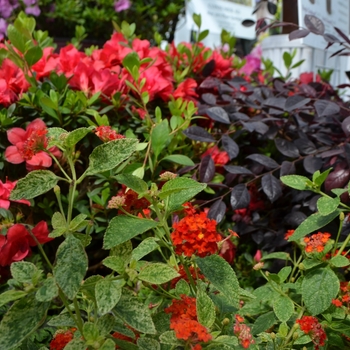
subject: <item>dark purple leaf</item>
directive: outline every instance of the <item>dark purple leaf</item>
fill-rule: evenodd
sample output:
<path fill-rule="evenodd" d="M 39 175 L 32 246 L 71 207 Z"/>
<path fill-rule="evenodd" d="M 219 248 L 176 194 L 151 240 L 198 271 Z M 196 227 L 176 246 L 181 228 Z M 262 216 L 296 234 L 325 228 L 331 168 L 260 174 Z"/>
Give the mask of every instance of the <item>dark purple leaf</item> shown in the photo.
<path fill-rule="evenodd" d="M 215 174 L 215 165 L 213 160 L 211 156 L 210 155 L 206 155 L 208 156 L 203 157 L 200 164 L 199 169 L 199 173 L 200 181 L 204 183 L 207 183 L 211 181 Z"/>
<path fill-rule="evenodd" d="M 274 169 L 279 167 L 279 164 L 274 160 L 267 156 L 260 154 L 252 154 L 246 157 L 246 158 L 254 161 L 260 164 L 269 169 Z"/>
<path fill-rule="evenodd" d="M 276 137 L 275 142 L 276 148 L 284 155 L 288 157 L 295 158 L 299 157 L 299 155 L 300 155 L 297 147 L 291 142 L 285 139 L 277 138 Z"/>
<path fill-rule="evenodd" d="M 345 49 L 346 51 L 346 48 L 343 48 L 333 53 L 330 57 L 331 58 L 341 54 Z"/>
<path fill-rule="evenodd" d="M 285 82 L 280 80 L 281 79 L 274 79 L 273 85 L 274 83 L 274 88 L 279 92 L 283 92 L 288 91 L 285 87 L 286 83 Z"/>
<path fill-rule="evenodd" d="M 323 162 L 320 158 L 312 156 L 307 156 L 309 157 L 304 158 L 303 163 L 304 168 L 308 173 L 312 174 L 318 170 L 319 170 L 322 168 Z"/>
<path fill-rule="evenodd" d="M 246 130 L 247 129 L 249 132 L 253 132 L 255 131 L 261 134 L 265 134 L 268 131 L 269 127 L 264 123 L 260 121 L 255 121 L 257 122 L 246 122 L 248 123 L 242 122 L 242 124 Z"/>
<path fill-rule="evenodd" d="M 325 190 L 328 192 L 335 188 L 343 188 L 348 182 L 350 177 L 350 173 L 349 169 L 345 169 L 339 168 L 329 174 L 324 184 L 325 186 Z"/>
<path fill-rule="evenodd" d="M 298 227 L 307 217 L 303 212 L 297 211 L 293 211 L 285 217 L 285 219 L 286 223 L 294 228 Z"/>
<path fill-rule="evenodd" d="M 333 149 L 319 154 L 321 158 L 327 158 L 332 157 L 336 155 L 342 154 L 343 153 L 343 149 L 339 148 L 335 148 L 337 149 Z"/>
<path fill-rule="evenodd" d="M 222 145 L 224 149 L 228 154 L 231 160 L 235 158 L 236 158 L 239 153 L 239 148 L 237 144 L 231 137 L 227 135 L 223 135 L 222 138 Z"/>
<path fill-rule="evenodd" d="M 245 27 L 250 27 L 254 25 L 255 23 L 255 21 L 250 19 L 247 19 L 242 21 L 242 25 Z"/>
<path fill-rule="evenodd" d="M 221 107 L 212 107 L 207 109 L 206 113 L 212 120 L 223 123 L 227 124 L 231 124 L 231 122 L 226 111 Z"/>
<path fill-rule="evenodd" d="M 264 101 L 264 106 L 269 107 L 283 111 L 285 107 L 286 99 L 287 98 L 281 97 L 271 97 Z"/>
<path fill-rule="evenodd" d="M 210 76 L 213 71 L 214 71 L 216 64 L 215 59 L 214 61 L 213 59 L 209 61 L 204 67 L 202 71 L 202 74 L 205 78 L 206 77 Z"/>
<path fill-rule="evenodd" d="M 315 89 L 311 86 L 308 84 L 301 84 L 299 87 L 300 92 L 306 94 L 308 96 L 312 97 L 316 97 L 317 93 Z"/>
<path fill-rule="evenodd" d="M 339 43 L 342 41 L 340 40 L 335 36 L 334 35 L 329 33 L 325 33 L 323 36 L 324 40 L 331 43 Z"/>
<path fill-rule="evenodd" d="M 342 129 L 347 137 L 350 135 L 350 116 L 346 118 L 345 118 L 342 123 Z"/>
<path fill-rule="evenodd" d="M 205 89 L 212 89 L 218 87 L 218 86 L 220 83 L 220 81 L 216 78 L 212 77 L 208 77 L 201 83 L 199 87 Z"/>
<path fill-rule="evenodd" d="M 317 100 L 314 105 L 316 110 L 319 117 L 330 116 L 332 116 L 336 114 L 340 111 L 340 109 L 339 105 L 333 102 L 325 100 Z"/>
<path fill-rule="evenodd" d="M 322 132 L 318 132 L 318 133 L 312 135 L 317 141 L 329 146 L 333 145 L 333 141 L 329 134 L 326 134 Z"/>
<path fill-rule="evenodd" d="M 270 174 L 267 174 L 262 177 L 261 182 L 262 188 L 264 192 L 271 202 L 273 202 L 277 199 L 282 195 L 282 187 L 281 183 L 277 178 Z"/>
<path fill-rule="evenodd" d="M 280 173 L 280 177 L 283 176 L 293 174 L 295 174 L 296 171 L 294 163 L 286 161 L 283 161 L 281 165 Z"/>
<path fill-rule="evenodd" d="M 308 29 L 306 29 L 302 28 L 304 29 L 299 29 L 292 31 L 289 35 L 289 40 L 291 41 L 297 39 L 303 38 L 307 36 L 310 32 Z"/>
<path fill-rule="evenodd" d="M 218 223 L 220 223 L 224 217 L 226 212 L 226 205 L 221 199 L 216 201 L 215 201 L 213 205 L 210 208 L 208 214 L 207 213 L 208 218 L 213 219 Z"/>
<path fill-rule="evenodd" d="M 230 201 L 232 209 L 234 210 L 246 208 L 249 206 L 250 200 L 250 195 L 248 190 L 247 189 L 245 184 L 237 184 L 233 189 L 231 193 Z"/>
<path fill-rule="evenodd" d="M 313 142 L 309 140 L 304 138 L 301 138 L 296 140 L 295 139 L 294 143 L 297 147 L 298 148 L 300 153 L 304 155 L 306 155 L 314 153 L 316 151 L 316 147 L 313 143 Z"/>
<path fill-rule="evenodd" d="M 234 122 L 236 120 L 241 120 L 243 121 L 250 120 L 250 119 L 246 114 L 238 112 L 231 114 L 230 117 L 231 121 L 233 118 Z"/>
<path fill-rule="evenodd" d="M 311 15 L 305 15 L 304 20 L 304 22 L 306 26 L 310 31 L 311 32 L 316 34 L 323 35 L 325 30 L 325 27 L 323 22 L 318 17 Z"/>
<path fill-rule="evenodd" d="M 264 232 L 260 230 L 258 231 L 251 234 L 253 235 L 251 235 L 254 242 L 259 245 L 263 242 L 264 238 Z"/>
<path fill-rule="evenodd" d="M 287 111 L 291 111 L 300 108 L 305 105 L 308 104 L 311 100 L 310 98 L 306 98 L 302 96 L 298 95 L 295 95 L 288 97 L 285 104 L 285 110 Z"/>
<path fill-rule="evenodd" d="M 275 3 L 268 1 L 267 3 L 267 7 L 268 11 L 271 15 L 275 15 L 277 11 L 277 5 Z"/>
<path fill-rule="evenodd" d="M 300 112 L 299 115 L 301 118 L 309 123 L 312 122 L 315 116 L 312 114 L 307 113 L 303 112 Z"/>
<path fill-rule="evenodd" d="M 333 28 L 337 31 L 337 32 L 344 40 L 346 42 L 349 44 L 350 44 L 350 40 L 347 35 L 348 34 L 342 33 L 344 32 L 340 29 L 336 27 Z"/>
<path fill-rule="evenodd" d="M 197 164 L 193 166 L 186 166 L 182 168 L 177 171 L 177 174 L 182 175 L 187 173 L 197 168 L 198 166 L 198 164 Z"/>
<path fill-rule="evenodd" d="M 350 146 L 347 142 L 343 147 L 344 147 L 344 155 L 348 165 L 350 168 Z"/>
<path fill-rule="evenodd" d="M 224 165 L 224 169 L 228 172 L 232 174 L 239 175 L 249 175 L 254 176 L 254 175 L 249 169 L 239 166 L 226 165 L 225 167 Z"/>
<path fill-rule="evenodd" d="M 216 99 L 215 95 L 214 95 L 211 93 L 205 93 L 201 95 L 202 100 L 206 103 L 210 105 L 215 105 L 216 103 Z"/>
<path fill-rule="evenodd" d="M 201 127 L 197 126 L 191 126 L 182 132 L 189 138 L 196 141 L 207 142 L 215 142 L 215 140 L 212 136 L 211 134 Z"/>

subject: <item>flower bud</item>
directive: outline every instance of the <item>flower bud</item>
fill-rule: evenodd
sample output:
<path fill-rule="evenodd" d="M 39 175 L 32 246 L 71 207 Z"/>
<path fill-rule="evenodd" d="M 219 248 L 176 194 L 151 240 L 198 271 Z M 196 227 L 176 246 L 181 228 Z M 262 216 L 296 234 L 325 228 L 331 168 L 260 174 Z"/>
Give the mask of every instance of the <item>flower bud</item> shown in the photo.
<path fill-rule="evenodd" d="M 227 325 L 230 323 L 230 319 L 228 318 L 224 318 L 222 322 L 222 325 L 226 326 Z"/>
<path fill-rule="evenodd" d="M 253 269 L 257 271 L 262 269 L 264 265 L 264 262 L 259 262 L 253 266 Z"/>

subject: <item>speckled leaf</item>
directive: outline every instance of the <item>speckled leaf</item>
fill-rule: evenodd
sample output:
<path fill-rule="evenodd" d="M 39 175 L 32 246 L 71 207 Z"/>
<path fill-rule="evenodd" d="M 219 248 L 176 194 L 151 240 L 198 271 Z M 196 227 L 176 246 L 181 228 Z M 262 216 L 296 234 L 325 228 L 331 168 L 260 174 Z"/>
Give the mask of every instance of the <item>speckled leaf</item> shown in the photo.
<path fill-rule="evenodd" d="M 38 196 L 47 192 L 51 189 L 56 185 L 58 181 L 58 177 L 52 172 L 47 170 L 35 170 L 28 173 L 25 178 L 20 179 L 17 183 L 15 189 L 11 192 L 10 199 L 13 200 L 26 199 L 30 199 Z"/>
<path fill-rule="evenodd" d="M 287 322 L 293 314 L 294 312 L 294 305 L 291 299 L 285 296 L 281 295 L 280 296 L 273 300 L 273 309 L 276 316 L 281 322 Z"/>
<path fill-rule="evenodd" d="M 20 261 L 18 262 L 13 262 L 10 267 L 12 278 L 16 280 L 17 282 L 22 283 L 32 283 L 34 278 L 36 274 L 37 275 L 39 271 L 37 267 L 32 263 L 24 261 Z"/>
<path fill-rule="evenodd" d="M 160 263 L 150 263 L 141 269 L 140 274 L 139 272 L 138 278 L 143 281 L 153 284 L 162 284 L 167 282 L 179 276 L 178 272 L 173 268 L 166 264 Z"/>
<path fill-rule="evenodd" d="M 56 316 L 54 316 L 48 321 L 48 325 L 54 327 L 72 327 L 76 326 L 75 322 L 71 317 L 67 311 L 66 313 L 62 313 Z"/>
<path fill-rule="evenodd" d="M 157 239 L 153 237 L 149 237 L 144 240 L 133 250 L 132 255 L 132 259 L 136 260 L 137 261 L 141 259 L 148 254 L 155 250 L 159 247 L 159 244 L 157 243 Z"/>
<path fill-rule="evenodd" d="M 109 334 L 113 329 L 116 322 L 116 320 L 114 316 L 110 313 L 107 314 L 99 317 L 98 318 L 96 324 L 99 330 L 99 333 L 103 336 Z"/>
<path fill-rule="evenodd" d="M 294 175 L 285 175 L 287 176 L 282 176 L 280 179 L 284 184 L 292 188 L 299 190 L 305 190 L 312 187 L 312 185 L 313 185 L 311 180 L 304 176 Z"/>
<path fill-rule="evenodd" d="M 64 350 L 86 350 L 87 346 L 85 345 L 85 341 L 79 338 L 76 338 L 72 340 L 64 347 Z"/>
<path fill-rule="evenodd" d="M 58 146 L 63 147 L 64 141 L 64 140 L 68 134 L 69 133 L 65 130 L 61 128 L 57 127 L 52 127 L 54 128 L 48 128 L 48 135 L 47 133 L 48 139 L 48 148 L 52 147 L 53 146 Z"/>
<path fill-rule="evenodd" d="M 175 345 L 179 346 L 184 345 L 184 341 L 181 340 L 177 338 L 174 331 L 167 331 L 163 333 L 162 333 L 159 338 L 161 343 L 164 344 Z"/>
<path fill-rule="evenodd" d="M 159 342 L 157 340 L 145 337 L 141 338 L 140 337 L 137 341 L 137 344 L 140 350 L 161 350 Z"/>
<path fill-rule="evenodd" d="M 0 295 L 0 307 L 12 301 L 14 301 L 20 299 L 28 294 L 28 293 L 23 291 L 17 290 L 9 290 L 1 294 Z"/>
<path fill-rule="evenodd" d="M 114 350 L 115 348 L 115 344 L 113 340 L 111 339 L 107 339 L 99 349 L 100 350 Z"/>
<path fill-rule="evenodd" d="M 55 212 L 52 217 L 51 224 L 52 222 L 52 227 L 55 229 L 60 229 L 66 225 L 65 219 L 64 219 L 63 215 L 59 212 Z"/>
<path fill-rule="evenodd" d="M 203 291 L 198 289 L 196 301 L 196 305 L 198 321 L 200 323 L 206 327 L 210 328 L 213 324 L 215 321 L 216 315 L 215 306 L 213 302 L 209 296 Z"/>
<path fill-rule="evenodd" d="M 43 284 L 38 290 L 36 294 L 36 298 L 38 301 L 45 302 L 51 301 L 54 298 L 58 296 L 58 288 L 53 277 L 48 277 L 44 282 Z"/>
<path fill-rule="evenodd" d="M 152 319 L 150 311 L 147 306 L 142 303 L 135 297 L 128 292 L 124 290 L 122 296 L 117 305 L 113 310 L 113 314 L 114 313 L 130 326 L 140 332 L 148 334 L 156 334 L 156 330 Z"/>
<path fill-rule="evenodd" d="M 0 324 L 0 349 L 5 350 L 11 350 L 15 348 L 44 322 L 49 305 L 49 303 L 43 303 L 36 301 L 33 295 L 27 298 L 24 298 L 14 303 L 4 316 Z"/>
<path fill-rule="evenodd" d="M 138 142 L 136 139 L 125 138 L 111 141 L 98 146 L 94 149 L 90 155 L 89 160 L 90 161 L 89 166 L 87 170 L 87 174 L 91 175 L 103 172 L 114 168 L 118 165 L 123 161 L 130 157 L 135 150 Z"/>
<path fill-rule="evenodd" d="M 148 187 L 147 183 L 140 178 L 131 174 L 121 174 L 115 177 L 120 184 L 122 184 L 126 186 L 134 191 L 139 194 L 143 193 L 147 191 Z"/>
<path fill-rule="evenodd" d="M 112 310 L 118 302 L 121 296 L 121 291 L 122 287 L 119 281 L 113 281 L 108 279 L 104 279 L 96 283 L 95 289 L 95 293 L 97 302 L 98 309 L 101 314 L 105 314 Z"/>
<path fill-rule="evenodd" d="M 73 235 L 69 235 L 63 243 L 58 248 L 56 256 L 56 264 L 53 270 L 55 281 L 69 299 L 73 299 L 78 291 L 87 271 L 88 264 L 88 260 L 83 246 L 79 239 L 76 239 Z"/>
<path fill-rule="evenodd" d="M 69 132 L 64 141 L 64 147 L 68 147 L 70 148 L 74 146 L 82 139 L 88 134 L 91 132 L 91 129 L 83 127 L 82 127 Z"/>
<path fill-rule="evenodd" d="M 252 328 L 252 334 L 255 335 L 265 331 L 275 324 L 276 322 L 277 321 L 273 312 L 268 312 L 258 317 L 255 322 Z"/>
<path fill-rule="evenodd" d="M 338 207 L 340 203 L 340 198 L 338 197 L 333 198 L 327 197 L 320 197 L 317 201 L 317 208 L 320 213 L 320 214 L 325 216 L 330 214 L 335 211 Z"/>
<path fill-rule="evenodd" d="M 109 249 L 114 247 L 129 240 L 134 237 L 147 231 L 157 226 L 158 224 L 155 220 L 142 219 L 137 217 L 121 216 L 115 216 L 110 222 L 105 233 L 103 245 L 103 249 Z"/>
<path fill-rule="evenodd" d="M 212 255 L 202 258 L 197 257 L 195 260 L 197 264 L 201 271 L 214 287 L 220 291 L 228 300 L 235 307 L 239 307 L 239 284 L 235 273 L 231 266 L 221 257 L 217 255 Z"/>

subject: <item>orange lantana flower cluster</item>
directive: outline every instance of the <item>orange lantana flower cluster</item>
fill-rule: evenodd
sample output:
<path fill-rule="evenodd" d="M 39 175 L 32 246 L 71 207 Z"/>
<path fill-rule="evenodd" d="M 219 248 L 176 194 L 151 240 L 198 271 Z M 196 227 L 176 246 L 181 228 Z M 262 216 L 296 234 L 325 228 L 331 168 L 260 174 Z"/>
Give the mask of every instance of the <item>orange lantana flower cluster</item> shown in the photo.
<path fill-rule="evenodd" d="M 187 215 L 177 223 L 173 224 L 174 231 L 171 236 L 177 254 L 183 254 L 189 257 L 194 254 L 198 256 L 203 257 L 207 255 L 216 253 L 218 249 L 217 242 L 221 241 L 221 237 L 216 230 L 216 221 L 208 218 L 206 213 L 204 212 L 197 213 L 191 204 L 187 203 L 184 205 L 186 209 L 185 211 Z"/>
<path fill-rule="evenodd" d="M 54 337 L 50 343 L 50 350 L 63 350 L 68 343 L 73 339 L 74 335 L 74 332 L 77 330 L 74 328 L 71 329 L 66 331 L 61 330 L 56 332 L 56 335 L 55 333 Z"/>
<path fill-rule="evenodd" d="M 333 299 L 331 303 L 337 307 L 341 307 L 344 303 L 348 308 L 350 305 L 350 286 L 349 282 L 345 281 L 346 282 L 340 282 L 340 294 L 339 299 Z"/>
<path fill-rule="evenodd" d="M 239 315 L 234 316 L 236 319 L 235 324 L 233 328 L 234 333 L 238 338 L 242 347 L 246 349 L 250 347 L 250 345 L 255 343 L 255 342 L 252 336 L 250 327 L 243 323 L 244 322 L 244 318 Z"/>
<path fill-rule="evenodd" d="M 296 322 L 300 325 L 300 329 L 306 334 L 309 334 L 315 346 L 314 348 L 315 350 L 319 350 L 319 347 L 325 345 L 326 335 L 326 334 L 320 323 L 319 323 L 317 318 L 312 316 L 304 316 L 300 319 L 297 319 Z"/>
<path fill-rule="evenodd" d="M 319 253 L 323 251 L 326 244 L 331 236 L 331 234 L 327 233 L 318 232 L 317 234 L 314 234 L 310 237 L 305 237 L 304 240 L 306 244 L 305 252 L 310 253 L 316 252 L 314 253 Z"/>
<path fill-rule="evenodd" d="M 171 313 L 170 324 L 170 328 L 174 330 L 175 334 L 178 339 L 182 339 L 188 341 L 194 345 L 191 349 L 200 350 L 203 348 L 197 343 L 202 342 L 207 342 L 211 340 L 212 336 L 208 332 L 206 328 L 198 322 L 197 318 L 196 303 L 196 298 L 190 297 L 185 295 L 181 295 L 181 300 L 174 299 L 169 307 L 165 309 L 165 313 Z"/>

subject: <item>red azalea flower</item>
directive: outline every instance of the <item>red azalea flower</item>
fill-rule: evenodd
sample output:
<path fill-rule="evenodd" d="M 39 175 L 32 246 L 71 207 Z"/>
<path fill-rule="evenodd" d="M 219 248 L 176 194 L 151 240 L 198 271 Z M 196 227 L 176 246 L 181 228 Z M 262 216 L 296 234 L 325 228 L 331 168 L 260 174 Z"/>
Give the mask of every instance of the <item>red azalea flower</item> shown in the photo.
<path fill-rule="evenodd" d="M 45 77 L 49 76 L 51 72 L 56 70 L 58 63 L 58 54 L 54 53 L 54 48 L 52 47 L 47 47 L 43 49 L 43 56 L 38 62 L 33 65 L 31 69 L 36 73 L 36 79 L 38 80 L 44 77 Z"/>
<path fill-rule="evenodd" d="M 126 137 L 120 134 L 119 134 L 109 126 L 98 126 L 100 127 L 96 127 L 94 131 L 97 136 L 102 140 L 100 141 L 106 142 L 119 139 L 125 138 Z"/>
<path fill-rule="evenodd" d="M 325 331 L 323 329 L 321 324 L 319 323 L 317 318 L 312 316 L 304 316 L 300 319 L 297 319 L 296 322 L 300 325 L 300 329 L 306 334 L 309 334 L 315 346 L 315 350 L 318 350 L 320 345 L 321 346 L 325 345 L 326 335 Z"/>
<path fill-rule="evenodd" d="M 9 209 L 10 205 L 10 199 L 9 199 L 11 192 L 14 188 L 17 182 L 17 181 L 12 182 L 6 179 L 6 181 L 4 184 L 0 179 L 0 208 Z M 23 199 L 19 200 L 15 200 L 12 202 L 16 202 L 28 205 L 30 205 L 30 201 Z"/>
<path fill-rule="evenodd" d="M 197 83 L 194 79 L 190 78 L 187 78 L 187 79 L 180 83 L 176 89 L 173 93 L 173 97 L 176 99 L 181 97 L 185 100 L 191 100 L 195 102 L 197 101 L 198 94 L 195 92 L 196 86 L 197 88 Z"/>
<path fill-rule="evenodd" d="M 321 77 L 317 74 L 312 73 L 314 72 L 305 72 L 301 74 L 300 75 L 299 79 L 301 84 L 309 84 L 313 82 L 321 82 Z"/>
<path fill-rule="evenodd" d="M 39 118 L 28 124 L 26 130 L 19 128 L 13 128 L 7 131 L 8 139 L 12 145 L 6 148 L 5 153 L 5 157 L 7 161 L 13 164 L 19 164 L 25 161 L 28 169 L 47 167 L 52 166 L 52 159 L 47 153 L 43 151 L 47 146 L 47 139 L 46 135 L 47 131 L 45 123 Z M 56 147 L 52 147 L 48 150 L 58 157 L 62 154 Z"/>
<path fill-rule="evenodd" d="M 222 243 L 221 246 L 219 253 L 219 255 L 225 259 L 229 264 L 233 264 L 233 263 L 236 253 L 237 248 L 235 244 L 227 237 Z"/>

